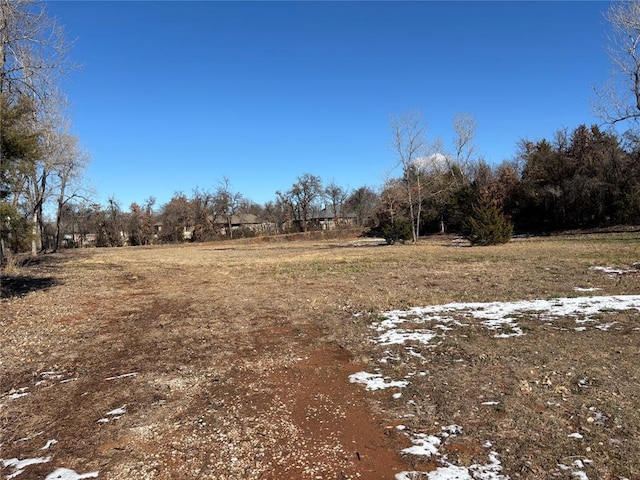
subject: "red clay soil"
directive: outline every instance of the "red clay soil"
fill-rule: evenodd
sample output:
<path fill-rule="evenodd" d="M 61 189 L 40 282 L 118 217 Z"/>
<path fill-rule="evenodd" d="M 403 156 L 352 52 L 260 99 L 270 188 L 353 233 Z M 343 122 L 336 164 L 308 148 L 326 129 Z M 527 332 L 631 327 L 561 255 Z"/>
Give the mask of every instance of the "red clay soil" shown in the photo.
<path fill-rule="evenodd" d="M 398 435 L 397 431 L 372 414 L 363 396 L 363 388 L 344 382 L 349 375 L 360 369 L 350 363 L 347 353 L 338 347 L 328 345 L 312 352 L 307 357 L 286 371 L 274 375 L 272 380 L 282 385 L 282 393 L 290 398 L 294 422 L 303 430 L 308 444 L 334 444 L 341 449 L 347 462 L 343 472 L 320 472 L 317 478 L 358 478 L 366 480 L 393 479 L 395 474 L 407 468 L 399 456 L 400 449 L 406 446 L 407 440 Z M 274 471 L 270 478 L 276 479 L 291 478 L 304 478 L 305 467 L 295 462 Z M 307 461 L 316 465 L 321 459 L 310 456 Z"/>
<path fill-rule="evenodd" d="M 99 478 L 114 480 L 217 479 L 356 479 L 368 480 L 393 479 L 396 473 L 409 469 L 398 453 L 409 441 L 374 413 L 369 403 L 372 396 L 360 385 L 349 383 L 349 375 L 359 370 L 346 350 L 326 340 L 312 324 L 293 324 L 264 312 L 239 323 L 232 314 L 222 315 L 215 300 L 205 306 L 191 297 L 187 286 L 172 297 L 169 289 L 157 290 L 151 277 L 124 275 L 114 269 L 113 277 L 98 279 L 104 287 L 99 294 L 85 295 L 92 277 L 80 278 L 74 271 L 55 287 L 1 300 L 3 342 L 0 378 L 0 459 L 51 457 L 49 462 L 27 466 L 18 480 L 42 479 L 59 467 L 74 469 L 78 474 L 99 471 Z M 16 469 L 0 462 L 0 476 L 13 475 Z M 123 407 L 127 411 L 117 420 L 107 412 Z M 48 440 L 57 440 L 45 451 L 41 449 Z M 127 294 L 122 295 L 121 284 L 127 281 Z M 23 389 L 29 395 L 12 398 Z"/>

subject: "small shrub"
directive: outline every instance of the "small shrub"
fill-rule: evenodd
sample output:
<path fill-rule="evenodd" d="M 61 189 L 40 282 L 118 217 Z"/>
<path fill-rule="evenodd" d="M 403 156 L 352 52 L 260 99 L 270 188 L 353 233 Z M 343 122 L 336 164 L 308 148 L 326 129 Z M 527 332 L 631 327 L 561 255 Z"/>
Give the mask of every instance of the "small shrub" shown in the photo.
<path fill-rule="evenodd" d="M 405 218 L 397 218 L 393 221 L 388 218 L 384 218 L 379 221 L 378 226 L 374 226 L 362 232 L 361 236 L 366 237 L 380 237 L 384 238 L 387 244 L 391 245 L 399 241 L 402 242 L 412 239 L 412 231 L 411 222 Z"/>
<path fill-rule="evenodd" d="M 389 222 L 381 225 L 381 233 L 386 242 L 391 245 L 399 241 L 403 242 L 412 238 L 412 229 L 410 221 L 402 218 L 398 218 L 393 222 Z"/>
<path fill-rule="evenodd" d="M 489 200 L 483 199 L 477 204 L 473 206 L 471 215 L 467 218 L 464 236 L 470 241 L 472 245 L 479 245 L 484 246 L 502 244 L 509 242 L 513 232 L 513 226 L 495 204 Z"/>

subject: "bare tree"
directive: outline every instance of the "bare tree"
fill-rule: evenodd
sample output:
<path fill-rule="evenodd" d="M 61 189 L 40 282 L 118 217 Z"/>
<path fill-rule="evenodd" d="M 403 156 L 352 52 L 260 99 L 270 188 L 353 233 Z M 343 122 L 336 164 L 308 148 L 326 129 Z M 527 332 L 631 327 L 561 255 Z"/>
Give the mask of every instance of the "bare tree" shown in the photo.
<path fill-rule="evenodd" d="M 243 196 L 238 192 L 234 192 L 231 187 L 231 183 L 227 177 L 224 177 L 219 183 L 214 200 L 215 210 L 226 220 L 226 234 L 233 239 L 232 218 L 236 214 L 243 199 Z"/>
<path fill-rule="evenodd" d="M 380 200 L 377 194 L 373 190 L 365 186 L 357 189 L 351 193 L 345 202 L 345 208 L 356 214 L 356 222 L 357 226 L 364 226 L 367 221 L 372 217 L 378 205 Z"/>
<path fill-rule="evenodd" d="M 56 91 L 42 95 L 38 113 L 32 117 L 32 128 L 39 140 L 38 157 L 23 170 L 25 188 L 24 192 L 32 221 L 32 254 L 36 254 L 39 250 L 44 250 L 48 247 L 43 214 L 45 204 L 53 199 L 57 213 L 56 230 L 53 236 L 53 251 L 57 250 L 60 240 L 59 222 L 61 210 L 65 203 L 87 193 L 80 183 L 84 171 L 89 160 L 88 155 L 79 148 L 77 138 L 70 133 L 70 122 L 66 116 L 66 101 Z"/>
<path fill-rule="evenodd" d="M 293 184 L 292 189 L 288 192 L 288 196 L 291 200 L 295 218 L 299 223 L 302 231 L 306 232 L 308 229 L 308 224 L 314 203 L 322 194 L 322 182 L 320 177 L 307 173 L 299 177 L 297 182 Z"/>
<path fill-rule="evenodd" d="M 54 90 L 58 77 L 65 73 L 71 66 L 67 60 L 68 44 L 65 39 L 63 30 L 56 20 L 46 14 L 44 3 L 37 3 L 31 0 L 0 0 L 0 98 L 0 119 L 2 119 L 6 107 L 13 104 L 21 97 L 26 96 L 38 102 L 49 92 Z M 3 134 L 0 120 L 0 139 Z M 0 149 L 0 160 L 4 154 Z"/>
<path fill-rule="evenodd" d="M 291 231 L 294 219 L 295 219 L 295 211 L 290 192 L 275 191 L 276 197 L 275 202 L 270 202 L 265 205 L 265 212 L 267 219 L 276 224 L 278 233 L 283 233 Z"/>
<path fill-rule="evenodd" d="M 164 204 L 161 208 L 160 219 L 162 224 L 158 232 L 158 239 L 162 242 L 181 242 L 185 240 L 185 233 L 188 228 L 192 226 L 194 222 L 193 207 L 191 203 L 184 193 L 180 192 L 176 192 L 168 203 Z"/>
<path fill-rule="evenodd" d="M 55 19 L 48 17 L 43 3 L 38 3 L 28 0 L 0 0 L 0 165 L 5 168 L 4 118 L 7 112 L 26 97 L 34 107 L 35 114 L 32 120 L 35 124 L 42 105 L 46 103 L 46 97 L 54 91 L 58 76 L 64 73 L 69 65 L 66 60 L 67 45 L 63 30 Z M 11 186 L 13 191 L 22 191 L 22 185 L 28 180 L 30 184 L 31 215 L 33 219 L 34 237 L 32 252 L 38 251 L 37 239 L 41 237 L 43 229 L 42 208 L 44 201 L 48 175 L 46 169 L 40 169 L 19 167 L 15 170 L 22 170 L 23 175 L 12 179 L 17 183 Z M 31 159 L 15 157 L 10 161 L 15 164 L 20 164 Z M 4 173 L 1 180 L 4 185 L 9 180 Z M 15 205 L 18 198 L 14 195 L 12 201 Z M 26 171 L 32 175 L 25 176 Z M 9 196 L 4 196 L 3 202 Z"/>
<path fill-rule="evenodd" d="M 453 124 L 455 135 L 454 140 L 455 160 L 459 167 L 462 174 L 463 179 L 467 184 L 469 181 L 469 175 L 472 163 L 472 159 L 476 152 L 476 148 L 474 141 L 477 124 L 475 119 L 472 115 L 465 113 L 457 113 L 454 117 Z"/>
<path fill-rule="evenodd" d="M 612 76 L 606 85 L 600 89 L 596 89 L 596 100 L 594 106 L 596 113 L 608 124 L 630 121 L 637 124 L 640 119 L 640 0 L 613 2 L 606 15 L 608 21 L 611 27 L 611 32 L 609 36 L 609 55 L 615 68 Z"/>
<path fill-rule="evenodd" d="M 140 205 L 135 202 L 130 205 L 130 209 L 128 227 L 128 231 L 129 243 L 134 246 L 139 245 L 147 245 L 152 244 L 154 232 L 153 222 L 154 218 L 153 206 L 156 200 L 153 196 L 145 200 L 144 205 Z"/>
<path fill-rule="evenodd" d="M 31 0 L 0 0 L 0 92 L 5 93 L 21 92 L 38 96 L 47 91 L 56 83 L 58 77 L 66 72 L 72 66 L 67 59 L 69 44 L 65 39 L 64 30 L 55 18 L 48 16 L 44 3 Z"/>
<path fill-rule="evenodd" d="M 216 207 L 216 196 L 212 193 L 206 190 L 201 190 L 197 188 L 193 191 L 192 197 L 190 202 L 192 207 L 194 224 L 193 226 L 192 241 L 209 241 L 213 239 L 215 235 L 215 221 L 218 214 Z"/>
<path fill-rule="evenodd" d="M 63 210 L 67 204 L 76 200 L 87 200 L 90 194 L 81 183 L 84 172 L 90 159 L 87 153 L 79 148 L 77 139 L 78 138 L 66 132 L 58 132 L 59 137 L 56 142 L 57 147 L 52 165 L 52 169 L 54 177 L 54 190 L 56 197 L 56 209 L 55 238 L 53 248 L 54 253 L 60 247 L 61 241 L 61 222 Z"/>
<path fill-rule="evenodd" d="M 341 227 L 344 213 L 343 210 L 343 206 L 348 196 L 348 191 L 338 185 L 333 180 L 324 188 L 324 195 L 333 211 L 335 227 Z"/>
<path fill-rule="evenodd" d="M 389 223 L 394 224 L 402 209 L 402 204 L 406 196 L 402 182 L 400 179 L 388 178 L 385 182 L 379 194 L 380 202 L 379 206 L 381 215 L 384 219 L 389 221 Z"/>
<path fill-rule="evenodd" d="M 420 159 L 425 158 L 425 126 L 420 113 L 415 111 L 402 114 L 400 117 L 392 117 L 391 122 L 393 137 L 393 144 L 398 160 L 399 165 L 402 169 L 403 178 L 409 209 L 413 243 L 417 241 L 419 234 L 423 191 L 418 166 Z"/>

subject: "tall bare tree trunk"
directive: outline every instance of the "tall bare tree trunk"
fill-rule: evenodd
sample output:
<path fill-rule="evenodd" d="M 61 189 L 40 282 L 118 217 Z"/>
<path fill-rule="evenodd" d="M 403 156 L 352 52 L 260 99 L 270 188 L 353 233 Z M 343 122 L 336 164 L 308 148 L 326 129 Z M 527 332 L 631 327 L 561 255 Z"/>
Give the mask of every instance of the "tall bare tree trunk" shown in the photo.
<path fill-rule="evenodd" d="M 419 162 L 425 155 L 424 125 L 420 113 L 414 111 L 402 115 L 397 119 L 392 117 L 391 122 L 394 139 L 394 147 L 398 156 L 399 164 L 402 168 L 407 195 L 412 231 L 413 243 L 417 242 L 419 231 L 422 194 L 420 180 Z M 415 187 L 418 201 L 418 205 L 414 206 L 414 191 Z"/>

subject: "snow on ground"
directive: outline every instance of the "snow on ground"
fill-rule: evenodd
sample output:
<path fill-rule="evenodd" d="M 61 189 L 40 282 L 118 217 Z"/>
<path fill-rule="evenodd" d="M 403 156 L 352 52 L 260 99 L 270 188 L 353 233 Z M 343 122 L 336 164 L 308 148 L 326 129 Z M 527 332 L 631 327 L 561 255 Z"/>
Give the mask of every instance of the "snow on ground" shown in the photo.
<path fill-rule="evenodd" d="M 494 337 L 501 338 L 520 336 L 525 334 L 518 324 L 518 318 L 534 318 L 548 323 L 556 320 L 570 318 L 576 322 L 575 332 L 585 331 L 589 327 L 606 331 L 617 325 L 615 321 L 607 322 L 603 321 L 607 314 L 629 310 L 640 311 L 640 295 L 618 295 L 614 296 L 591 296 L 508 302 L 466 303 L 453 302 L 448 304 L 389 311 L 381 313 L 381 319 L 370 326 L 376 331 L 375 343 L 382 347 L 397 345 L 404 346 L 404 352 L 386 350 L 379 361 L 382 365 L 392 360 L 403 361 L 403 355 L 409 357 L 422 356 L 414 350 L 416 344 L 428 345 L 436 338 L 458 327 L 468 326 L 472 320 L 478 321 L 481 327 L 495 332 Z M 492 442 L 488 441 L 482 446 L 488 449 L 488 462 L 483 465 L 458 466 L 449 463 L 444 455 L 440 457 L 439 448 L 447 437 L 462 434 L 462 426 L 443 427 L 441 434 L 431 435 L 420 433 L 408 435 L 413 445 L 402 450 L 402 454 L 437 457 L 442 466 L 431 472 L 407 471 L 396 474 L 396 480 L 508 480 L 508 476 L 503 475 L 498 453 L 494 451 Z M 400 380 L 394 380 L 379 373 L 359 372 L 350 376 L 350 382 L 365 384 L 367 390 L 379 390 L 387 388 L 403 388 L 410 384 L 411 374 Z M 560 470 L 568 471 L 573 477 L 582 480 L 588 479 L 583 468 L 592 461 L 586 459 L 580 459 L 570 465 L 558 464 Z M 603 267 L 592 267 L 609 274 L 622 275 L 633 271 L 620 271 Z M 597 289 L 576 287 L 576 291 L 591 292 Z M 569 438 L 580 439 L 581 433 L 569 434 Z M 500 402 L 488 401 L 481 405 L 495 405 Z M 404 426 L 398 426 L 398 430 L 404 430 Z M 598 412 L 594 412 L 594 423 Z M 396 393 L 393 398 L 402 397 Z"/>
<path fill-rule="evenodd" d="M 379 374 L 373 374 L 365 372 L 358 372 L 349 376 L 349 378 L 351 383 L 360 383 L 366 385 L 366 390 L 372 391 L 377 390 L 395 387 L 402 388 L 407 386 L 409 382 L 407 381 L 388 381 Z"/>
<path fill-rule="evenodd" d="M 6 395 L 0 395 L 0 407 L 2 407 L 2 403 L 6 398 L 14 400 L 21 398 L 29 394 L 29 389 L 33 388 L 34 393 L 38 392 L 38 387 L 49 387 L 58 384 L 63 384 L 68 382 L 77 380 L 79 378 L 70 376 L 64 372 L 51 371 L 40 372 L 35 378 L 34 383 L 30 386 L 11 389 Z M 9 473 L 6 477 L 7 480 L 11 480 L 20 477 L 30 465 L 46 463 L 51 462 L 52 456 L 43 457 L 18 459 L 19 458 L 4 459 L 0 458 L 0 466 L 6 469 L 13 468 L 13 472 Z M 98 477 L 99 472 L 92 472 L 83 474 L 79 474 L 72 470 L 64 468 L 57 468 L 44 479 L 47 480 L 79 480 Z M 106 413 L 109 417 L 106 421 L 117 419 L 126 412 L 126 405 Z M 40 450 L 45 451 L 49 450 L 59 442 L 54 439 L 49 439 Z M 42 431 L 31 436 L 18 439 L 14 443 L 26 442 L 46 432 Z M 115 378 L 129 377 L 138 375 L 134 373 L 116 377 Z"/>
<path fill-rule="evenodd" d="M 490 450 L 488 454 L 488 462 L 484 465 L 474 464 L 467 467 L 450 464 L 444 457 L 439 461 L 444 465 L 431 472 L 409 471 L 401 472 L 395 475 L 396 480 L 475 480 L 508 480 L 509 477 L 501 474 L 502 468 L 497 452 Z M 439 448 L 445 439 L 463 434 L 463 428 L 456 424 L 442 427 L 438 435 L 415 434 L 410 439 L 413 445 L 400 451 L 404 454 L 428 457 L 440 456 Z M 487 442 L 483 445 L 486 449 L 492 447 L 491 442 Z"/>
<path fill-rule="evenodd" d="M 456 466 L 445 461 L 445 466 L 439 467 L 435 470 L 430 472 L 410 471 L 401 472 L 395 475 L 395 480 L 493 480 L 508 480 L 509 476 L 501 474 L 502 468 L 497 453 L 492 451 L 488 454 L 489 459 L 488 463 L 484 465 L 476 464 L 466 467 Z"/>
<path fill-rule="evenodd" d="M 33 387 L 50 386 L 56 384 L 56 383 L 61 384 L 76 380 L 77 380 L 77 377 L 69 377 L 65 378 L 65 374 L 60 372 L 50 371 L 46 371 L 38 374 L 37 378 L 31 386 L 20 387 L 11 389 L 10 391 L 4 394 L 0 394 L 0 402 L 6 398 L 14 400 L 27 396 L 31 393 L 29 389 Z"/>
<path fill-rule="evenodd" d="M 0 464 L 1 462 L 4 468 L 13 467 L 14 471 L 6 477 L 9 480 L 16 477 L 24 472 L 25 468 L 31 465 L 45 463 L 49 462 L 51 459 L 51 457 L 40 457 L 38 458 L 27 458 L 20 460 L 16 458 L 8 459 L 0 459 Z"/>
<path fill-rule="evenodd" d="M 111 381 L 124 378 L 136 377 L 139 374 L 136 372 L 132 372 L 130 373 L 122 374 L 105 378 L 106 381 Z"/>
<path fill-rule="evenodd" d="M 433 435 L 417 434 L 411 438 L 412 446 L 401 450 L 401 453 L 421 456 L 430 457 L 436 455 L 441 442 L 440 438 Z"/>
<path fill-rule="evenodd" d="M 0 463 L 5 468 L 13 468 L 13 472 L 7 475 L 5 479 L 10 480 L 22 475 L 27 467 L 31 465 L 47 463 L 51 461 L 51 456 L 46 457 L 28 458 L 20 460 L 16 458 L 8 459 L 0 459 Z M 79 474 L 72 470 L 64 468 L 58 468 L 44 478 L 47 480 L 80 480 L 90 478 L 97 478 L 99 474 L 97 471 L 83 474 Z M 50 445 L 57 443 L 55 440 L 50 440 L 43 450 L 48 449 Z"/>
<path fill-rule="evenodd" d="M 121 406 L 123 407 L 117 408 L 106 413 L 106 417 L 101 418 L 96 422 L 101 423 L 107 423 L 111 421 L 112 420 L 116 420 L 126 413 L 126 405 Z"/>
<path fill-rule="evenodd" d="M 46 477 L 45 480 L 80 480 L 90 478 L 97 478 L 99 473 L 100 472 L 92 472 L 84 474 L 79 474 L 72 470 L 64 468 L 58 468 L 53 472 Z"/>
<path fill-rule="evenodd" d="M 617 269 L 612 267 L 604 266 L 594 266 L 589 269 L 596 271 L 601 271 L 611 276 L 622 275 L 634 273 L 640 273 L 640 269 L 636 268 L 637 269 Z"/>
<path fill-rule="evenodd" d="M 477 319 L 483 327 L 496 332 L 494 337 L 503 338 L 525 335 L 517 322 L 518 317 L 527 316 L 546 321 L 569 317 L 574 318 L 577 324 L 591 323 L 597 328 L 605 330 L 611 327 L 615 323 L 601 323 L 599 317 L 605 313 L 628 310 L 640 310 L 640 295 L 620 295 L 618 296 L 596 296 L 508 302 L 466 303 L 453 302 L 448 304 L 423 307 L 415 307 L 408 310 L 396 310 L 384 312 L 381 321 L 373 323 L 372 327 L 379 333 L 375 342 L 382 346 L 395 345 L 403 345 L 409 342 L 427 344 L 438 335 L 437 328 L 442 330 L 441 326 L 465 326 L 464 320 Z M 431 328 L 416 328 L 429 323 Z"/>
<path fill-rule="evenodd" d="M 48 440 L 44 447 L 41 448 L 41 450 L 47 450 L 52 446 L 58 443 L 58 441 L 54 439 L 50 439 L 52 440 Z"/>

